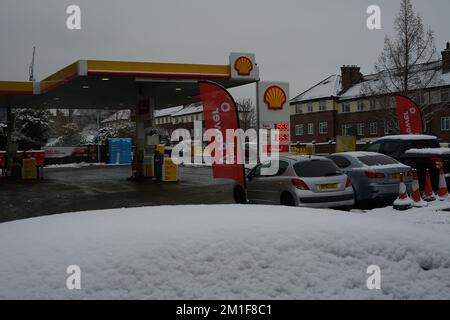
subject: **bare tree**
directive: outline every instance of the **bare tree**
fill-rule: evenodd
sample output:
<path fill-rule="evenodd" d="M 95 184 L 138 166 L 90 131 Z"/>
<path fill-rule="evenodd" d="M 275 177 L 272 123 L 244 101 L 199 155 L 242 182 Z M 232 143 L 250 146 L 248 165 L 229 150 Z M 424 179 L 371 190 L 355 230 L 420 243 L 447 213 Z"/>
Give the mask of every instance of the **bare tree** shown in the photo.
<path fill-rule="evenodd" d="M 396 38 L 392 39 L 386 36 L 383 50 L 375 66 L 376 75 L 372 81 L 367 81 L 363 89 L 366 95 L 374 96 L 374 103 L 377 104 L 377 109 L 386 109 L 387 121 L 394 120 L 391 126 L 394 130 L 397 125 L 396 116 L 392 95 L 401 94 L 409 97 L 418 103 L 424 116 L 425 123 L 429 121 L 439 107 L 423 103 L 423 94 L 429 88 L 438 85 L 440 80 L 438 76 L 439 66 L 435 63 L 438 59 L 434 39 L 434 35 L 431 29 L 425 30 L 421 16 L 415 12 L 410 0 L 401 0 L 400 10 L 395 19 L 394 26 L 396 33 Z"/>
<path fill-rule="evenodd" d="M 252 128 L 256 128 L 257 122 L 256 110 L 251 99 L 243 99 L 236 102 L 239 114 L 239 116 L 240 128 L 244 130 L 245 131 Z"/>

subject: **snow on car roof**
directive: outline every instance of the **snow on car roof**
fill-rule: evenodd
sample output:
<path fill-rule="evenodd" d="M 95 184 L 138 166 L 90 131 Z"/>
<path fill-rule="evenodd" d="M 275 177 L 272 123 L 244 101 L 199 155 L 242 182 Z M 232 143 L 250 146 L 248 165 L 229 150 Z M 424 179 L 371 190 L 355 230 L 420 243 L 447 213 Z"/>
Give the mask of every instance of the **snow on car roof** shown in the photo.
<path fill-rule="evenodd" d="M 379 170 L 388 169 L 396 169 L 400 168 L 409 169 L 412 167 L 403 164 L 399 162 L 399 163 L 390 164 L 380 165 L 376 164 L 372 165 L 368 165 L 363 163 L 363 166 L 358 168 L 353 168 L 353 170 L 367 170 L 367 168 L 371 168 Z"/>
<path fill-rule="evenodd" d="M 313 160 L 321 160 L 326 159 L 326 158 L 319 156 L 311 155 L 313 156 L 303 155 L 291 155 L 287 156 L 280 156 L 280 160 L 283 160 L 302 161 L 310 159 Z"/>
<path fill-rule="evenodd" d="M 363 151 L 355 151 L 353 152 L 349 152 L 335 153 L 332 155 L 347 155 L 353 157 L 358 157 L 371 156 L 382 155 L 379 153 Z"/>
<path fill-rule="evenodd" d="M 436 140 L 437 138 L 436 136 L 426 135 L 421 135 L 417 134 L 417 135 L 412 134 L 408 135 L 404 134 L 406 135 L 395 135 L 385 136 L 375 140 L 376 141 L 388 139 L 397 140 Z"/>
<path fill-rule="evenodd" d="M 414 153 L 417 154 L 432 154 L 437 155 L 450 154 L 450 148 L 424 148 L 422 149 L 410 149 L 405 152 L 405 153 L 410 154 Z"/>

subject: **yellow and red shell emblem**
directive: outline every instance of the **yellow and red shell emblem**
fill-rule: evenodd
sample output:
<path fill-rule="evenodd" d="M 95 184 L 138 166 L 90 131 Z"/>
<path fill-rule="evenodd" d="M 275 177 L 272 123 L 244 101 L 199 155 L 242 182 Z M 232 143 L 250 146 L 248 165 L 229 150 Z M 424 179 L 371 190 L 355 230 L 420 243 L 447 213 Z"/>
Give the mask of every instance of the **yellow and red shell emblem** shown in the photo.
<path fill-rule="evenodd" d="M 245 56 L 241 56 L 235 60 L 234 67 L 234 68 L 240 76 L 249 76 L 251 72 L 253 69 L 253 64 L 251 60 L 247 57 Z"/>
<path fill-rule="evenodd" d="M 263 96 L 264 100 L 264 101 L 267 105 L 269 109 L 282 109 L 287 100 L 287 98 L 286 94 L 284 90 L 278 86 L 271 86 L 266 89 Z"/>

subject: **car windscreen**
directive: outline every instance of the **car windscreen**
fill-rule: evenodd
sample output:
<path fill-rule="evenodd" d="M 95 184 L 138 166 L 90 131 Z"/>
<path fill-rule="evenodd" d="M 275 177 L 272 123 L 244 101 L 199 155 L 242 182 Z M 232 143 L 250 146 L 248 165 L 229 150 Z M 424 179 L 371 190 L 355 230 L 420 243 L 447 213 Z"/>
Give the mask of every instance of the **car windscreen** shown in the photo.
<path fill-rule="evenodd" d="M 389 164 L 398 164 L 398 162 L 394 159 L 390 157 L 383 155 L 366 155 L 368 156 L 364 156 L 358 157 L 358 160 L 368 166 L 391 165 Z"/>
<path fill-rule="evenodd" d="M 338 167 L 330 160 L 312 160 L 310 161 L 305 161 L 299 162 L 294 165 L 294 169 L 296 173 L 299 177 L 303 177 L 307 178 L 312 177 L 320 177 L 341 175 L 342 174 Z"/>

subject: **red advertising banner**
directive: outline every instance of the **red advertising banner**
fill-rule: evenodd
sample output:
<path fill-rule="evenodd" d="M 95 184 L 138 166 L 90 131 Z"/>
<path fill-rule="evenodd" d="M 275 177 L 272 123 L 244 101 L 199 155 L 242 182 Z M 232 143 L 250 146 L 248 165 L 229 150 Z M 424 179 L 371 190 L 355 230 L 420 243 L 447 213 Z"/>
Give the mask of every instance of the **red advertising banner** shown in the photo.
<path fill-rule="evenodd" d="M 396 96 L 396 102 L 400 134 L 423 134 L 422 117 L 421 112 L 417 104 L 408 98 L 403 96 Z"/>
<path fill-rule="evenodd" d="M 203 109 L 206 129 L 216 129 L 220 131 L 224 140 L 226 139 L 226 130 L 229 129 L 237 130 L 239 127 L 238 114 L 236 105 L 233 98 L 223 87 L 211 82 L 203 81 L 199 82 L 200 96 L 203 103 Z M 234 180 L 244 188 L 245 188 L 245 170 L 243 164 L 238 164 L 236 157 L 238 153 L 238 144 L 234 143 L 234 164 L 229 164 L 225 163 L 221 164 L 215 163 L 214 160 L 212 164 L 213 178 L 226 178 Z M 231 142 L 225 141 L 224 145 Z M 223 152 L 225 156 L 225 150 Z"/>

